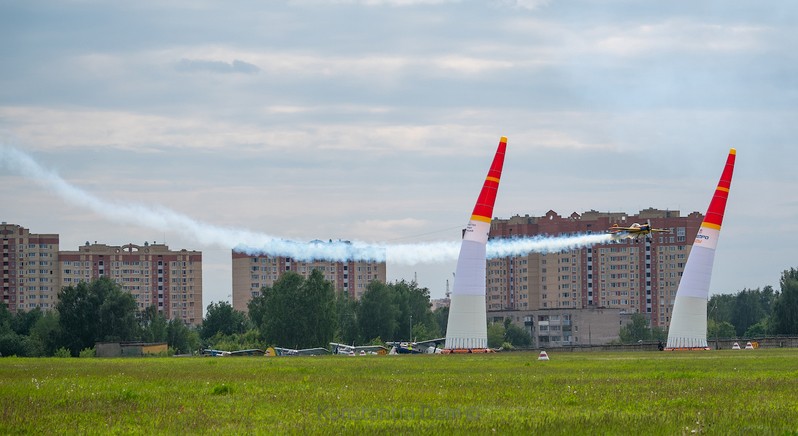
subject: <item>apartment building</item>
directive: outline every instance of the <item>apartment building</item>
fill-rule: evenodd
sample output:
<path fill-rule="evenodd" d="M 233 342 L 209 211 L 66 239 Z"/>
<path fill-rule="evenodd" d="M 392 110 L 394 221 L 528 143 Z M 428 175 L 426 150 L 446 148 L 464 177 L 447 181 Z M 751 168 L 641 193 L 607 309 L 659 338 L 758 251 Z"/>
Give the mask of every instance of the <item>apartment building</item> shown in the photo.
<path fill-rule="evenodd" d="M 2 239 L 2 301 L 11 312 L 15 313 L 19 310 L 29 311 L 38 308 L 45 310 L 51 309 L 56 305 L 59 287 L 57 263 L 59 247 L 59 234 L 38 234 L 30 233 L 29 229 L 13 224 L 3 222 L 0 226 L 0 239 Z"/>
<path fill-rule="evenodd" d="M 679 211 L 648 208 L 636 214 L 590 211 L 564 217 L 551 210 L 541 217 L 517 216 L 506 219 L 493 219 L 489 238 L 509 238 L 531 236 L 556 236 L 605 233 L 614 223 L 623 226 L 651 221 L 652 227 L 670 229 L 670 233 L 651 234 L 648 238 L 629 239 L 618 242 L 609 242 L 568 251 L 544 254 L 532 253 L 522 256 L 487 260 L 486 302 L 489 320 L 492 312 L 601 308 L 617 309 L 622 313 L 645 313 L 652 326 L 668 327 L 677 289 L 690 249 L 704 216 L 697 211 L 682 217 Z"/>
<path fill-rule="evenodd" d="M 133 296 L 140 311 L 150 306 L 154 306 L 168 319 L 179 319 L 188 324 L 199 325 L 202 321 L 203 302 L 202 297 L 202 253 L 198 251 L 180 250 L 170 250 L 167 245 L 146 242 L 142 245 L 129 244 L 118 246 L 86 242 L 84 246 L 79 247 L 77 251 L 61 251 L 58 255 L 58 270 L 60 274 L 60 287 L 73 286 L 82 281 L 89 281 L 101 277 L 109 277 Z"/>
<path fill-rule="evenodd" d="M 259 295 L 262 287 L 270 287 L 285 273 L 291 271 L 307 278 L 315 269 L 323 273 L 325 280 L 332 282 L 337 293 L 346 295 L 352 298 L 359 299 L 372 281 L 386 282 L 386 263 L 375 261 L 328 261 L 324 260 L 300 261 L 287 257 L 256 254 L 249 254 L 232 250 L 232 296 L 234 309 L 245 312 L 249 311 L 247 305 L 252 298 Z"/>

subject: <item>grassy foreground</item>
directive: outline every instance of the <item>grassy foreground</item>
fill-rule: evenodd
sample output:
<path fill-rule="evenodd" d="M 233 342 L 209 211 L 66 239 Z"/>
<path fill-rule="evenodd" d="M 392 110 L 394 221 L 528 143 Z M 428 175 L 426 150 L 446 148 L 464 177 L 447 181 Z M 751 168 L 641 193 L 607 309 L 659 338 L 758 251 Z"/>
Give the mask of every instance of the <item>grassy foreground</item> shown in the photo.
<path fill-rule="evenodd" d="M 474 432 L 572 434 L 781 434 L 798 432 L 798 349 L 740 351 L 615 353 L 550 353 L 550 362 L 537 361 L 537 353 L 500 353 L 493 355 L 322 357 L 161 358 L 115 359 L 0 358 L 0 434 L 33 433 L 289 433 L 398 432 L 459 433 Z"/>

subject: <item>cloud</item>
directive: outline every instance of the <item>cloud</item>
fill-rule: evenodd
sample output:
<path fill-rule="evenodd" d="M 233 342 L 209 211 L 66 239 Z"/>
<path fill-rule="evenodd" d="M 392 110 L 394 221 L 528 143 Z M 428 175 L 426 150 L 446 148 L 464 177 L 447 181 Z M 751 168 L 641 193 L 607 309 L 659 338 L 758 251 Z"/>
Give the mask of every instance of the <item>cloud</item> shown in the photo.
<path fill-rule="evenodd" d="M 316 5 L 320 4 L 347 5 L 360 5 L 377 7 L 381 6 L 402 7 L 413 6 L 436 5 L 456 3 L 459 3 L 463 0 L 292 0 L 288 3 L 299 5 Z"/>
<path fill-rule="evenodd" d="M 763 27 L 739 25 L 727 25 L 675 19 L 652 23 L 648 23 L 631 26 L 617 26 L 609 28 L 596 28 L 591 32 L 594 49 L 603 52 L 619 56 L 648 56 L 653 53 L 674 52 L 690 53 L 733 52 L 742 52 L 751 51 L 760 45 L 762 36 L 766 33 Z"/>
<path fill-rule="evenodd" d="M 520 9 L 535 10 L 547 5 L 552 1 L 550 0 L 494 0 L 501 5 Z"/>
<path fill-rule="evenodd" d="M 176 67 L 178 71 L 185 72 L 202 72 L 225 73 L 231 73 L 254 74 L 260 71 L 260 68 L 253 64 L 238 60 L 235 60 L 231 63 L 221 61 L 217 61 L 193 59 L 189 59 L 183 58 L 178 62 Z"/>
<path fill-rule="evenodd" d="M 411 119 L 401 120 L 396 118 L 401 109 L 364 106 L 275 106 L 257 107 L 251 121 L 237 118 L 218 118 L 215 113 L 182 113 L 178 115 L 159 115 L 135 112 L 70 108 L 58 109 L 43 107 L 0 107 L 0 131 L 8 132 L 6 143 L 21 144 L 32 150 L 83 149 L 124 150 L 138 154 L 155 153 L 185 150 L 218 152 L 234 146 L 236 154 L 262 160 L 265 152 L 273 151 L 286 158 L 306 157 L 312 151 L 314 159 L 330 162 L 354 154 L 367 161 L 392 157 L 403 163 L 409 155 L 417 158 L 483 156 L 485 148 L 494 145 L 500 136 L 508 136 L 515 153 L 536 153 L 543 150 L 563 150 L 616 152 L 635 149 L 638 144 L 625 142 L 615 134 L 608 134 L 606 126 L 624 121 L 589 112 L 538 112 L 531 117 L 527 111 L 512 109 L 454 109 L 443 116 L 421 108 Z M 327 114 L 346 115 L 346 119 L 330 120 Z M 634 120 L 634 124 L 649 127 L 644 120 Z M 393 222 L 397 225 L 412 227 L 410 222 Z M 421 118 L 427 121 L 422 125 L 414 120 Z M 279 122 L 262 122 L 275 117 Z M 365 224 L 364 229 L 376 230 Z"/>

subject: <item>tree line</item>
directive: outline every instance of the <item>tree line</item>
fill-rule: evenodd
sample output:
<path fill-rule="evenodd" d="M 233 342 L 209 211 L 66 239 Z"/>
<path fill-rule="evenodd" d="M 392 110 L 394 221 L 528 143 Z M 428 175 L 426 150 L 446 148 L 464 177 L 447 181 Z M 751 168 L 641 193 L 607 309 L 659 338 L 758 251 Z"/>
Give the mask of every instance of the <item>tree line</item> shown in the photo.
<path fill-rule="evenodd" d="M 359 300 L 336 294 L 332 284 L 317 270 L 307 278 L 291 272 L 285 274 L 270 287 L 265 287 L 248 304 L 248 313 L 235 310 L 228 302 L 210 303 L 200 327 L 187 326 L 180 320 L 168 320 L 153 306 L 138 312 L 135 298 L 107 277 L 62 288 L 54 311 L 19 311 L 13 315 L 0 303 L 0 355 L 34 356 L 77 355 L 92 350 L 96 342 L 132 341 L 167 342 L 171 353 L 192 353 L 203 347 L 228 350 L 277 346 L 292 348 L 326 347 L 330 341 L 351 344 L 380 344 L 389 341 L 432 339 L 445 336 L 448 319 L 448 306 L 431 311 L 429 291 L 414 282 L 370 283 Z M 707 305 L 708 339 L 753 338 L 769 335 L 798 335 L 798 269 L 792 268 L 782 273 L 779 292 L 769 286 L 753 290 L 745 289 L 735 294 L 713 294 Z M 489 347 L 529 346 L 532 340 L 525 331 L 507 321 L 488 325 Z M 643 314 L 635 314 L 631 322 L 620 329 L 620 341 L 627 343 L 643 340 L 666 340 L 667 332 L 660 328 L 649 328 Z"/>
<path fill-rule="evenodd" d="M 707 306 L 707 340 L 715 339 L 758 338 L 767 336 L 788 335 L 798 335 L 798 269 L 793 268 L 783 271 L 779 282 L 780 290 L 776 291 L 770 285 L 760 289 L 744 289 L 734 294 L 717 294 L 710 297 Z M 650 328 L 644 314 L 633 314 L 629 323 L 620 328 L 619 343 L 634 343 L 640 340 L 667 341 L 667 331 L 659 327 Z"/>
<path fill-rule="evenodd" d="M 292 272 L 286 273 L 270 287 L 266 287 L 248 304 L 248 313 L 235 310 L 228 302 L 210 303 L 200 327 L 187 326 L 180 320 L 168 320 L 153 306 L 138 312 L 135 299 L 109 278 L 102 278 L 63 288 L 59 293 L 58 302 L 52 311 L 33 310 L 11 313 L 0 303 L 0 355 L 35 356 L 69 355 L 76 356 L 93 348 L 96 342 L 136 341 L 151 342 L 167 342 L 171 353 L 192 353 L 204 347 L 229 350 L 278 346 L 289 348 L 327 347 L 330 341 L 351 344 L 379 344 L 385 341 L 424 340 L 444 336 L 448 317 L 448 307 L 432 311 L 428 289 L 420 287 L 414 282 L 381 283 L 376 281 L 370 283 L 359 301 L 337 294 L 331 282 L 325 280 L 321 272 L 315 270 L 306 278 Z"/>
<path fill-rule="evenodd" d="M 156 342 L 168 342 L 173 352 L 189 352 L 199 346 L 199 337 L 196 331 L 179 320 L 168 320 L 152 306 L 139 313 L 132 295 L 108 278 L 102 278 L 63 288 L 59 293 L 55 310 L 43 311 L 38 308 L 28 311 L 19 311 L 15 314 L 10 313 L 4 304 L 0 304 L 0 353 L 4 356 L 14 355 L 36 357 L 40 356 L 69 355 L 76 356 L 93 348 L 97 342 L 133 341 Z"/>
<path fill-rule="evenodd" d="M 798 335 L 798 269 L 791 268 L 782 273 L 779 283 L 781 290 L 775 291 L 770 285 L 760 289 L 745 289 L 735 294 L 723 294 L 713 295 L 707 304 L 708 318 L 707 339 L 750 338 L 783 335 Z"/>

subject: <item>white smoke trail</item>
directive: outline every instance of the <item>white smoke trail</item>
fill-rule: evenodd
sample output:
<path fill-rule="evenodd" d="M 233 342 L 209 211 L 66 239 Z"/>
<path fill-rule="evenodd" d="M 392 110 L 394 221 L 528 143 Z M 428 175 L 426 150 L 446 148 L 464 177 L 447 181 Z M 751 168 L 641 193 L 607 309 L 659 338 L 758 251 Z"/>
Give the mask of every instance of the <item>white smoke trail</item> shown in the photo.
<path fill-rule="evenodd" d="M 240 229 L 222 227 L 197 221 L 187 216 L 162 207 L 119 203 L 103 200 L 68 183 L 55 173 L 44 168 L 28 155 L 14 148 L 0 146 L 0 165 L 11 171 L 32 179 L 39 184 L 52 191 L 68 203 L 85 208 L 114 222 L 126 223 L 179 234 L 202 245 L 230 248 L 242 253 L 290 257 L 299 261 L 319 260 L 340 261 L 348 260 L 384 262 L 407 265 L 452 261 L 458 259 L 460 241 L 402 244 L 367 243 L 358 241 L 313 241 L 308 243 L 289 240 L 267 234 Z M 489 240 L 487 248 L 487 258 L 494 258 L 524 255 L 533 252 L 545 253 L 565 251 L 611 241 L 610 235 L 599 234 L 551 237 L 538 237 Z"/>
<path fill-rule="evenodd" d="M 486 253 L 488 258 L 498 258 L 522 255 L 534 252 L 537 253 L 554 253 L 577 249 L 598 244 L 608 243 L 612 241 L 612 235 L 608 234 L 577 234 L 575 235 L 561 236 L 557 237 L 545 236 L 525 237 L 509 239 L 495 239 L 489 240 Z"/>

